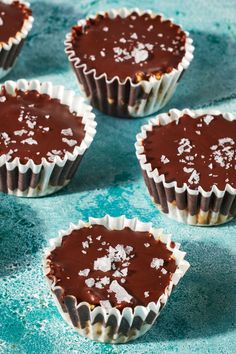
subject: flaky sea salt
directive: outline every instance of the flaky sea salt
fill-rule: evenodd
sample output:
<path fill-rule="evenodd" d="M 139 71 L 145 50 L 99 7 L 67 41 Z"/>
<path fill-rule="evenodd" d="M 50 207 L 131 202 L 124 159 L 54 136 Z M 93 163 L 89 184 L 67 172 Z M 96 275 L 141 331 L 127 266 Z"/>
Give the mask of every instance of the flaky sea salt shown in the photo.
<path fill-rule="evenodd" d="M 137 64 L 144 61 L 148 58 L 148 54 L 149 55 L 147 50 L 145 49 L 140 50 L 135 48 L 133 52 L 132 53 L 134 57 L 135 63 Z"/>
<path fill-rule="evenodd" d="M 144 243 L 144 245 L 146 248 L 150 247 L 150 244 L 148 243 Z"/>
<path fill-rule="evenodd" d="M 101 277 L 100 281 L 103 285 L 107 285 L 110 284 L 110 278 L 106 276 L 102 278 Z"/>
<path fill-rule="evenodd" d="M 185 152 L 190 152 L 192 148 L 190 140 L 186 138 L 182 138 L 179 143 L 178 151 L 179 155 L 181 155 Z"/>
<path fill-rule="evenodd" d="M 130 303 L 129 302 L 131 301 L 132 297 L 126 290 L 126 289 L 121 286 L 116 280 L 113 280 L 109 287 L 110 291 L 114 292 L 116 297 L 117 303 L 126 302 Z"/>
<path fill-rule="evenodd" d="M 170 160 L 164 155 L 162 155 L 161 158 L 161 162 L 164 164 L 166 164 L 170 162 Z"/>
<path fill-rule="evenodd" d="M 198 184 L 200 180 L 200 173 L 199 173 L 195 170 L 194 169 L 191 175 L 188 180 L 189 183 L 192 184 Z"/>
<path fill-rule="evenodd" d="M 85 248 L 89 248 L 89 245 L 88 241 L 84 241 L 82 242 L 82 246 L 85 250 Z"/>
<path fill-rule="evenodd" d="M 111 259 L 107 256 L 103 256 L 105 257 L 97 258 L 98 259 L 94 261 L 94 270 L 100 270 L 104 272 L 110 271 L 111 269 Z"/>
<path fill-rule="evenodd" d="M 23 129 L 15 131 L 14 130 L 14 135 L 19 136 L 23 136 L 21 135 L 26 134 L 29 132 L 27 130 Z"/>
<path fill-rule="evenodd" d="M 31 129 L 35 129 L 34 128 L 36 124 L 36 122 L 32 122 L 31 120 L 27 120 L 26 122 L 27 126 Z"/>
<path fill-rule="evenodd" d="M 71 128 L 67 128 L 69 129 L 63 129 L 61 130 L 61 134 L 67 136 L 73 136 L 73 132 Z"/>
<path fill-rule="evenodd" d="M 27 144 L 32 145 L 36 144 L 34 145 L 38 144 L 38 142 L 32 138 L 31 137 L 24 140 L 21 141 L 22 144 Z"/>
<path fill-rule="evenodd" d="M 77 141 L 73 139 L 62 138 L 62 142 L 64 142 L 65 143 L 71 147 L 77 144 Z"/>
<path fill-rule="evenodd" d="M 165 260 L 157 258 L 153 258 L 151 263 L 150 266 L 152 268 L 159 269 L 162 265 L 163 267 L 164 261 Z"/>
<path fill-rule="evenodd" d="M 84 269 L 78 272 L 80 273 L 77 273 L 81 276 L 83 276 L 87 277 L 90 272 L 90 269 L 86 268 L 87 269 Z"/>
<path fill-rule="evenodd" d="M 166 273 L 167 275 L 167 270 L 163 268 L 161 269 L 161 273 L 165 275 Z"/>
<path fill-rule="evenodd" d="M 214 121 L 214 117 L 211 115 L 206 115 L 203 119 L 206 124 L 209 125 L 210 124 L 213 119 Z"/>
<path fill-rule="evenodd" d="M 85 284 L 89 287 L 93 287 L 95 283 L 95 279 L 93 278 L 89 278 L 85 280 Z"/>
<path fill-rule="evenodd" d="M 138 39 L 137 33 L 133 33 L 130 37 L 130 38 L 134 39 Z"/>

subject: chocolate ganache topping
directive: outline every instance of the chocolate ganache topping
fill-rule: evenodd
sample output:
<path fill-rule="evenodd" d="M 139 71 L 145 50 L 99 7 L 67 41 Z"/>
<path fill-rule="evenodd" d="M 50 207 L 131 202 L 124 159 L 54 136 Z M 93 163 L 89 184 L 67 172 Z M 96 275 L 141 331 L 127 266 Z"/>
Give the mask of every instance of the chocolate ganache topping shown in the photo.
<path fill-rule="evenodd" d="M 0 43 L 6 43 L 11 37 L 15 37 L 16 35 L 22 28 L 25 20 L 29 18 L 29 17 L 32 13 L 30 9 L 28 8 L 23 4 L 22 4 L 18 1 L 14 1 L 10 4 L 7 4 L 0 1 Z"/>
<path fill-rule="evenodd" d="M 95 69 L 97 76 L 106 73 L 109 80 L 117 75 L 122 82 L 129 76 L 134 83 L 144 79 L 148 79 L 153 76 L 159 79 L 162 74 L 171 72 L 181 61 L 185 54 L 186 34 L 182 31 L 180 27 L 174 24 L 169 20 L 162 21 L 161 16 L 153 17 L 149 14 L 138 15 L 135 11 L 125 18 L 122 18 L 118 15 L 112 19 L 107 14 L 103 16 L 99 15 L 94 19 L 88 19 L 85 27 L 77 26 L 72 28 L 72 45 L 76 54 L 80 59 L 82 64 L 86 64 L 88 70 Z"/>
<path fill-rule="evenodd" d="M 236 120 L 230 121 L 226 120 L 222 115 L 203 115 L 193 119 L 189 115 L 185 114 L 178 120 L 162 126 L 154 126 L 152 131 L 147 132 L 147 137 L 143 142 L 147 162 L 151 164 L 153 170 L 157 168 L 160 175 L 164 174 L 166 182 L 176 181 L 179 188 L 185 183 L 192 189 L 196 189 L 200 186 L 206 191 L 211 190 L 212 186 L 216 185 L 220 190 L 224 190 L 227 183 L 236 189 Z"/>
<path fill-rule="evenodd" d="M 93 226 L 75 230 L 68 236 L 63 237 L 61 246 L 54 249 L 48 257 L 50 272 L 46 275 L 53 280 L 56 279 L 55 285 L 61 287 L 64 291 L 64 296 L 68 295 L 72 295 L 76 297 L 78 302 L 86 301 L 91 305 L 101 305 L 107 308 L 114 307 L 121 309 L 128 306 L 133 308 L 137 305 L 146 305 L 152 301 L 157 302 L 159 298 L 164 292 L 170 282 L 172 275 L 176 269 L 176 263 L 171 251 L 167 249 L 166 245 L 160 241 L 154 239 L 153 235 L 147 232 L 135 232 L 128 228 L 118 231 L 111 231 L 100 225 L 93 225 Z M 173 241 L 171 246 L 174 247 Z"/>
<path fill-rule="evenodd" d="M 16 95 L 14 96 L 7 93 L 3 86 L 0 96 L 0 155 L 7 155 L 7 161 L 11 161 L 16 157 L 20 158 L 21 163 L 26 163 L 30 158 L 37 164 L 41 163 L 42 157 L 46 158 L 49 162 L 53 162 L 56 156 L 63 158 L 66 152 L 73 152 L 75 146 L 80 144 L 84 137 L 85 133 L 81 117 L 76 116 L 76 113 L 70 111 L 68 106 L 60 103 L 59 99 L 52 99 L 48 94 L 40 94 L 36 91 L 24 91 L 16 90 Z"/>

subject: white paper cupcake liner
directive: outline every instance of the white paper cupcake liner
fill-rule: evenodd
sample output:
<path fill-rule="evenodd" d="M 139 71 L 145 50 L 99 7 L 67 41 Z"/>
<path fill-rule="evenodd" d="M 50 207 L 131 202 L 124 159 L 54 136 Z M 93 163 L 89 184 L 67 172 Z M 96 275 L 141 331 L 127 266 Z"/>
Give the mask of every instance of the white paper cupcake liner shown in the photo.
<path fill-rule="evenodd" d="M 66 90 L 63 86 L 55 86 L 50 82 L 41 82 L 37 80 L 28 81 L 21 79 L 16 82 L 10 81 L 6 81 L 3 85 L 9 94 L 14 95 L 16 89 L 24 91 L 31 90 L 35 90 L 42 94 L 47 94 L 52 98 L 56 98 L 63 104 L 67 105 L 71 111 L 76 112 L 77 116 L 82 116 L 82 122 L 84 125 L 85 134 L 84 138 L 79 146 L 75 146 L 73 152 L 66 152 L 63 158 L 56 156 L 54 162 L 50 162 L 43 157 L 40 164 L 35 164 L 32 159 L 28 160 L 26 164 L 22 164 L 18 157 L 9 163 L 8 156 L 4 154 L 0 156 L 0 191 L 22 197 L 38 197 L 53 193 L 65 186 L 71 179 L 76 171 L 81 160 L 85 152 L 91 144 L 96 133 L 96 127 L 95 116 L 92 112 L 92 107 L 84 103 L 83 98 L 76 96 L 74 92 Z"/>
<path fill-rule="evenodd" d="M 169 73 L 164 73 L 159 80 L 153 77 L 148 80 L 143 80 L 138 83 L 133 83 L 131 78 L 127 77 L 125 81 L 121 81 L 118 76 L 114 76 L 110 81 L 105 73 L 98 76 L 95 69 L 88 70 L 87 65 L 81 63 L 80 58 L 76 54 L 71 43 L 72 39 L 72 33 L 67 33 L 65 44 L 65 51 L 78 79 L 80 87 L 85 96 L 90 100 L 92 105 L 107 114 L 122 117 L 140 117 L 149 115 L 161 109 L 169 100 L 172 96 L 180 79 L 192 60 L 194 48 L 188 32 L 185 32 L 186 38 L 185 48 L 186 52 L 181 62 Z M 84 27 L 88 19 L 93 19 L 100 15 L 104 16 L 106 13 L 110 18 L 114 18 L 118 15 L 124 18 L 135 11 L 140 15 L 145 14 L 149 14 L 153 17 L 162 16 L 162 21 L 166 20 L 162 14 L 156 14 L 149 10 L 141 10 L 137 8 L 131 9 L 121 8 L 119 9 L 112 9 L 106 12 L 100 12 L 94 16 L 90 16 L 86 19 L 78 20 L 78 25 Z"/>
<path fill-rule="evenodd" d="M 0 42 L 0 78 L 2 78 L 8 74 L 14 65 L 26 38 L 33 25 L 34 19 L 31 15 L 29 18 L 24 20 L 23 26 L 20 31 L 19 30 L 15 36 L 16 37 L 10 37 L 8 41 L 5 43 Z M 14 0 L 1 0 L 1 2 L 7 4 L 11 4 Z M 30 4 L 28 2 L 20 1 L 20 4 L 24 4 L 27 8 L 30 8 Z"/>
<path fill-rule="evenodd" d="M 230 113 L 225 113 L 215 110 L 206 110 L 204 109 L 194 110 L 185 109 L 181 111 L 173 109 L 166 113 L 160 114 L 156 117 L 151 119 L 148 123 L 141 128 L 141 133 L 137 134 L 135 146 L 137 157 L 139 161 L 148 190 L 154 202 L 163 213 L 173 219 L 187 224 L 194 225 L 204 226 L 221 224 L 229 221 L 236 216 L 236 189 L 231 186 L 227 183 L 224 190 L 219 190 L 215 184 L 210 191 L 206 191 L 200 186 L 196 190 L 189 188 L 185 182 L 182 187 L 177 187 L 177 182 L 175 181 L 169 183 L 165 181 L 165 176 L 159 173 L 157 169 L 153 170 L 151 164 L 147 163 L 147 159 L 144 151 L 143 142 L 147 136 L 147 131 L 151 131 L 155 125 L 165 125 L 173 121 L 180 119 L 185 114 L 190 115 L 193 119 L 205 114 L 216 115 L 222 114 L 225 119 L 229 121 L 235 120 L 236 116 Z"/>
<path fill-rule="evenodd" d="M 45 250 L 45 254 L 43 262 L 43 268 L 44 274 L 60 313 L 67 323 L 82 335 L 96 341 L 111 343 L 123 343 L 138 338 L 150 329 L 167 301 L 173 289 L 178 283 L 190 266 L 188 262 L 184 259 L 185 253 L 179 250 L 180 245 L 176 244 L 172 249 L 171 244 L 171 235 L 164 234 L 162 229 L 154 229 L 151 223 L 143 223 L 136 218 L 128 219 L 124 216 L 114 217 L 107 215 L 102 218 L 89 218 L 88 222 L 79 221 L 77 225 L 71 224 L 69 229 L 60 231 L 58 237 L 50 240 L 50 247 Z M 121 230 L 127 227 L 134 231 L 150 232 L 154 238 L 166 244 L 167 249 L 173 252 L 173 256 L 176 260 L 177 268 L 163 294 L 156 302 L 151 302 L 146 306 L 137 306 L 133 309 L 129 307 L 124 308 L 122 312 L 115 308 L 108 310 L 100 306 L 96 306 L 93 310 L 87 302 L 77 303 L 75 296 L 63 296 L 63 289 L 55 285 L 56 279 L 53 281 L 46 276 L 50 271 L 50 263 L 47 258 L 53 250 L 61 245 L 63 236 L 68 235 L 74 230 L 96 224 L 102 225 L 111 230 Z"/>

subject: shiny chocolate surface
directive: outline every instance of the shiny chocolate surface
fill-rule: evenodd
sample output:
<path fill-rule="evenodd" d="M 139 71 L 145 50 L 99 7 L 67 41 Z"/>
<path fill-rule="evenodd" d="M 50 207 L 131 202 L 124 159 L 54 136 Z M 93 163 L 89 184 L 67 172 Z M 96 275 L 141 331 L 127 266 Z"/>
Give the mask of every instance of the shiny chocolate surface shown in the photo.
<path fill-rule="evenodd" d="M 66 151 L 73 152 L 75 146 L 80 144 L 84 137 L 85 133 L 81 117 L 76 116 L 76 113 L 70 111 L 68 106 L 60 103 L 59 99 L 52 99 L 48 94 L 40 94 L 36 91 L 27 91 L 25 92 L 17 90 L 15 96 L 8 94 L 3 86 L 0 96 L 0 155 L 7 154 L 7 161 L 11 161 L 18 156 L 21 162 L 26 163 L 30 158 L 37 164 L 41 163 L 42 158 L 46 158 L 49 162 L 53 162 L 57 156 L 64 158 Z"/>
<path fill-rule="evenodd" d="M 32 13 L 32 11 L 23 4 L 22 4 L 18 1 L 14 1 L 10 4 L 7 4 L 0 1 L 0 43 L 6 43 L 11 37 L 15 37 L 18 32 L 22 29 L 24 21 L 29 18 L 29 17 Z"/>
<path fill-rule="evenodd" d="M 56 285 L 62 287 L 65 296 L 72 295 L 76 297 L 78 302 L 85 301 L 92 305 L 101 305 L 108 308 L 112 306 L 121 309 L 127 306 L 134 307 L 137 305 L 146 305 L 152 301 L 157 302 L 160 296 L 165 292 L 165 288 L 169 285 L 172 275 L 176 269 L 176 263 L 171 251 L 167 249 L 166 245 L 160 241 L 154 239 L 153 235 L 147 232 L 135 232 L 128 228 L 118 231 L 111 231 L 100 225 L 93 225 L 93 226 L 75 230 L 68 236 L 63 236 L 62 245 L 53 250 L 48 258 L 50 267 L 50 271 L 47 276 L 52 279 L 56 278 Z"/>
<path fill-rule="evenodd" d="M 180 188 L 185 182 L 191 189 L 195 189 L 201 186 L 204 190 L 209 191 L 215 184 L 220 190 L 224 190 L 227 183 L 236 189 L 236 120 L 230 121 L 224 119 L 222 115 L 214 116 L 209 114 L 193 119 L 186 114 L 178 120 L 164 126 L 155 126 L 152 131 L 147 132 L 147 138 L 143 141 L 144 148 L 144 152 L 147 158 L 147 162 L 151 163 L 152 169 L 157 168 L 160 175 L 163 173 L 167 182 L 177 181 L 177 184 Z"/>
<path fill-rule="evenodd" d="M 73 27 L 72 32 L 72 45 L 76 54 L 80 59 L 82 63 L 86 64 L 88 70 L 95 69 L 98 76 L 105 73 L 110 80 L 117 75 L 122 82 L 129 76 L 134 83 L 144 79 L 148 79 L 153 76 L 159 79 L 162 74 L 171 72 L 181 61 L 185 54 L 185 48 L 186 36 L 180 27 L 167 20 L 163 21 L 160 16 L 152 17 L 148 14 L 138 15 L 135 11 L 125 18 L 118 16 L 112 19 L 106 16 L 99 15 L 93 20 L 88 20 L 85 28 L 78 26 Z"/>

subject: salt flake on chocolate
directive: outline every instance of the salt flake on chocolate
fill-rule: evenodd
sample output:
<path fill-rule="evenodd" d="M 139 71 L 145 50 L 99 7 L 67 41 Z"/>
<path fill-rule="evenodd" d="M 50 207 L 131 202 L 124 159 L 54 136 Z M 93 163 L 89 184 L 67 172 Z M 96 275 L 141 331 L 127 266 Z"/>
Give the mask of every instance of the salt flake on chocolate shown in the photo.
<path fill-rule="evenodd" d="M 89 242 L 88 241 L 84 241 L 82 242 L 82 246 L 85 250 L 85 248 L 89 248 Z"/>
<path fill-rule="evenodd" d="M 135 48 L 132 53 L 132 54 L 134 57 L 135 63 L 138 64 L 141 62 L 146 61 L 144 60 L 148 59 L 148 55 L 149 55 L 147 50 L 145 49 L 140 50 L 136 48 Z"/>
<path fill-rule="evenodd" d="M 138 39 L 137 33 L 133 33 L 130 37 L 130 38 L 134 39 Z"/>
<path fill-rule="evenodd" d="M 164 276 L 165 275 L 167 274 L 167 270 L 163 268 L 162 267 L 161 272 Z"/>
<path fill-rule="evenodd" d="M 106 272 L 111 270 L 111 259 L 109 257 L 105 256 L 104 257 L 98 258 L 94 262 L 94 270 L 101 270 L 102 272 Z"/>
<path fill-rule="evenodd" d="M 14 130 L 14 135 L 19 136 L 23 136 L 21 135 L 26 134 L 29 132 L 27 130 L 23 129 L 15 131 Z"/>
<path fill-rule="evenodd" d="M 151 264 L 150 263 L 151 268 L 159 269 L 162 265 L 163 267 L 164 261 L 165 260 L 157 258 L 153 258 Z"/>
<path fill-rule="evenodd" d="M 164 155 L 162 155 L 161 158 L 161 162 L 164 164 L 166 164 L 170 162 L 170 160 Z"/>
<path fill-rule="evenodd" d="M 64 142 L 65 143 L 71 147 L 77 144 L 77 141 L 73 139 L 62 138 L 62 142 Z"/>
<path fill-rule="evenodd" d="M 95 279 L 93 278 L 89 278 L 85 280 L 85 284 L 89 287 L 93 287 L 95 283 Z"/>
<path fill-rule="evenodd" d="M 29 120 L 27 120 L 26 123 L 30 129 L 34 129 L 34 128 L 36 124 L 36 122 L 33 122 Z"/>
<path fill-rule="evenodd" d="M 87 277 L 90 272 L 90 269 L 84 269 L 78 272 L 80 273 L 77 273 L 81 276 L 83 276 Z"/>
<path fill-rule="evenodd" d="M 67 136 L 73 136 L 73 132 L 71 128 L 67 128 L 69 129 L 63 129 L 61 130 L 61 134 Z"/>
<path fill-rule="evenodd" d="M 182 138 L 179 143 L 178 151 L 179 155 L 181 155 L 185 152 L 190 152 L 192 149 L 191 143 L 189 139 L 185 138 Z"/>
<path fill-rule="evenodd" d="M 106 276 L 102 278 L 101 277 L 100 281 L 103 285 L 107 285 L 110 284 L 110 278 Z"/>
<path fill-rule="evenodd" d="M 34 145 L 35 143 L 35 145 L 39 143 L 38 142 L 32 138 L 31 137 L 26 139 L 21 141 L 22 144 Z"/>
<path fill-rule="evenodd" d="M 204 122 L 208 125 L 210 124 L 213 119 L 214 121 L 214 117 L 211 115 L 207 115 L 207 116 L 203 118 Z"/>
<path fill-rule="evenodd" d="M 199 173 L 195 170 L 194 169 L 191 175 L 188 180 L 189 183 L 192 184 L 198 184 L 200 180 L 200 173 Z"/>
<path fill-rule="evenodd" d="M 229 137 L 225 137 L 227 138 L 222 138 L 218 140 L 220 145 L 224 145 L 224 144 L 228 143 L 232 145 L 234 145 L 234 143 L 235 143 L 233 139 Z"/>
<path fill-rule="evenodd" d="M 130 303 L 129 302 L 131 301 L 132 297 L 116 280 L 113 280 L 109 287 L 110 291 L 114 292 L 116 297 L 117 303 L 126 302 Z"/>

